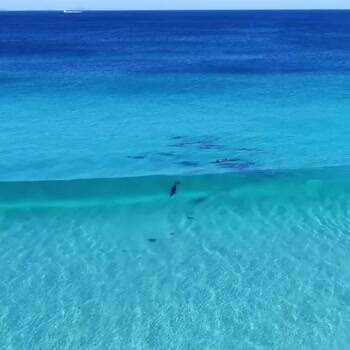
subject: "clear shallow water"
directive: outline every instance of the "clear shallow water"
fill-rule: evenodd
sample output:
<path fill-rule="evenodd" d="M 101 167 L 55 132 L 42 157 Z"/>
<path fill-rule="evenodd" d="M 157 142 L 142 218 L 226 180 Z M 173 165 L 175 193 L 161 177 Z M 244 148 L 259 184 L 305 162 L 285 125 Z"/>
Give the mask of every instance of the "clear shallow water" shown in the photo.
<path fill-rule="evenodd" d="M 0 303 L 0 347 L 6 349 L 247 349 L 348 349 L 350 341 L 348 333 L 350 315 L 349 252 L 349 94 L 350 12 L 232 12 L 88 13 L 72 16 L 55 13 L 0 13 L 0 270 L 1 274 Z M 169 191 L 175 181 L 181 181 L 176 195 L 169 198 Z"/>
<path fill-rule="evenodd" d="M 165 177 L 150 177 L 135 179 L 89 180 L 37 183 L 0 183 L 0 268 L 1 274 L 0 305 L 3 311 L 0 321 L 0 341 L 2 348 L 119 349 L 233 349 L 346 349 L 349 343 L 350 307 L 349 260 L 350 238 L 349 233 L 350 169 L 331 169 L 277 173 L 258 173 L 175 178 Z M 176 196 L 169 197 L 169 189 L 175 180 L 181 180 Z"/>

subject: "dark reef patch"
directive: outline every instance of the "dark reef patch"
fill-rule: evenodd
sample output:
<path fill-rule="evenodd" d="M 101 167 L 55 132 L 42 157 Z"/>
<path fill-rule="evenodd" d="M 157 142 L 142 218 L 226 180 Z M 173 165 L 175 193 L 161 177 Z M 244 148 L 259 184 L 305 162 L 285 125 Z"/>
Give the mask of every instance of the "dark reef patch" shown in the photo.
<path fill-rule="evenodd" d="M 187 136 L 180 135 L 176 135 L 169 138 L 172 140 L 179 140 L 187 138 L 185 137 Z"/>
<path fill-rule="evenodd" d="M 198 142 L 186 141 L 187 142 L 183 141 L 185 142 L 180 142 L 172 144 L 167 145 L 170 147 L 178 148 L 182 148 L 188 146 L 194 145 Z"/>
<path fill-rule="evenodd" d="M 249 161 L 246 161 L 240 158 L 224 158 L 222 159 L 218 159 L 214 161 L 208 163 L 213 164 L 220 168 L 238 170 L 243 170 L 248 168 L 254 165 L 254 163 Z"/>
<path fill-rule="evenodd" d="M 241 151 L 252 152 L 259 151 L 259 149 L 252 147 L 254 148 L 241 147 L 243 148 L 238 148 L 237 151 Z"/>
<path fill-rule="evenodd" d="M 200 144 L 199 145 L 199 149 L 204 150 L 218 150 L 226 148 L 222 145 L 210 143 L 202 143 Z"/>
<path fill-rule="evenodd" d="M 139 159 L 144 159 L 147 157 L 144 155 L 131 155 L 127 156 L 127 158 L 141 160 Z"/>
<path fill-rule="evenodd" d="M 242 162 L 243 160 L 239 158 L 226 158 L 222 159 L 218 159 L 214 161 L 208 162 L 211 164 L 227 164 L 231 163 Z"/>
<path fill-rule="evenodd" d="M 150 238 L 149 237 L 148 242 L 153 243 L 157 241 L 158 240 L 154 238 Z"/>
<path fill-rule="evenodd" d="M 197 167 L 201 164 L 199 162 L 193 161 L 181 161 L 176 164 L 186 167 Z"/>
<path fill-rule="evenodd" d="M 168 157 L 175 156 L 175 153 L 171 152 L 160 152 L 156 154 L 159 154 L 157 155 Z"/>
<path fill-rule="evenodd" d="M 254 163 L 252 162 L 246 161 L 242 161 L 240 162 L 223 162 L 216 164 L 221 168 L 238 170 L 244 170 L 254 165 Z"/>
<path fill-rule="evenodd" d="M 198 204 L 202 203 L 207 200 L 207 197 L 199 197 L 197 198 L 196 198 L 192 200 L 188 201 L 192 204 Z"/>

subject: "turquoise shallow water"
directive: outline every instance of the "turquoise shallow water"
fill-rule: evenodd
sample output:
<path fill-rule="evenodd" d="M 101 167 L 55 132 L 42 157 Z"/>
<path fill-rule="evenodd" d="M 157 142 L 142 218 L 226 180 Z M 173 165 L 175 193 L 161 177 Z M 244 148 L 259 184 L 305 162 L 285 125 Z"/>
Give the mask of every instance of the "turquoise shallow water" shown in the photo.
<path fill-rule="evenodd" d="M 7 91 L 0 95 L 0 118 L 2 125 L 0 144 L 2 152 L 0 180 L 31 180 L 138 176 L 160 174 L 184 174 L 188 175 L 234 171 L 243 169 L 284 169 L 347 165 L 350 163 L 350 152 L 348 140 L 350 125 L 347 117 L 350 111 L 348 93 L 350 82 L 348 76 L 336 75 L 320 75 L 228 76 L 178 75 L 162 77 L 100 77 L 80 78 L 74 85 L 67 77 L 67 82 L 46 82 L 38 89 L 37 82 L 27 86 L 6 86 Z M 237 159 L 236 164 L 216 165 L 216 159 Z"/>
<path fill-rule="evenodd" d="M 326 169 L 182 177 L 149 177 L 141 178 L 9 183 L 0 183 L 0 269 L 1 275 L 0 306 L 3 311 L 0 320 L 0 345 L 5 349 L 47 348 L 52 349 L 346 349 L 350 342 L 348 330 L 350 325 L 349 222 L 350 187 L 349 168 L 324 168 Z M 175 180 L 180 182 L 176 195 L 170 198 L 169 191 Z"/>

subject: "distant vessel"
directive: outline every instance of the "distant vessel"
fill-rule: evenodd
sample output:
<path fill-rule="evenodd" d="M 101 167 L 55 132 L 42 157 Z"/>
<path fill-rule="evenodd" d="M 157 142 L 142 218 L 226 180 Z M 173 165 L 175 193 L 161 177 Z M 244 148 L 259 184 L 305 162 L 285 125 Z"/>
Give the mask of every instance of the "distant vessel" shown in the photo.
<path fill-rule="evenodd" d="M 84 11 L 78 10 L 64 10 L 63 12 L 67 14 L 76 14 L 81 13 Z"/>

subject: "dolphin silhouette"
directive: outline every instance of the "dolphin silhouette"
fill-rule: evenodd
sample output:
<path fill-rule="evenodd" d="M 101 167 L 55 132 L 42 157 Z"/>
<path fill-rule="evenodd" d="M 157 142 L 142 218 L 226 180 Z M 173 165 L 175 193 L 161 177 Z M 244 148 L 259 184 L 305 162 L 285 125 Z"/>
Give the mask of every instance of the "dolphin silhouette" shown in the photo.
<path fill-rule="evenodd" d="M 181 184 L 180 183 L 178 180 L 177 182 L 175 182 L 173 186 L 172 186 L 170 190 L 170 194 L 168 195 L 173 196 L 176 194 L 177 190 L 177 185 Z"/>

